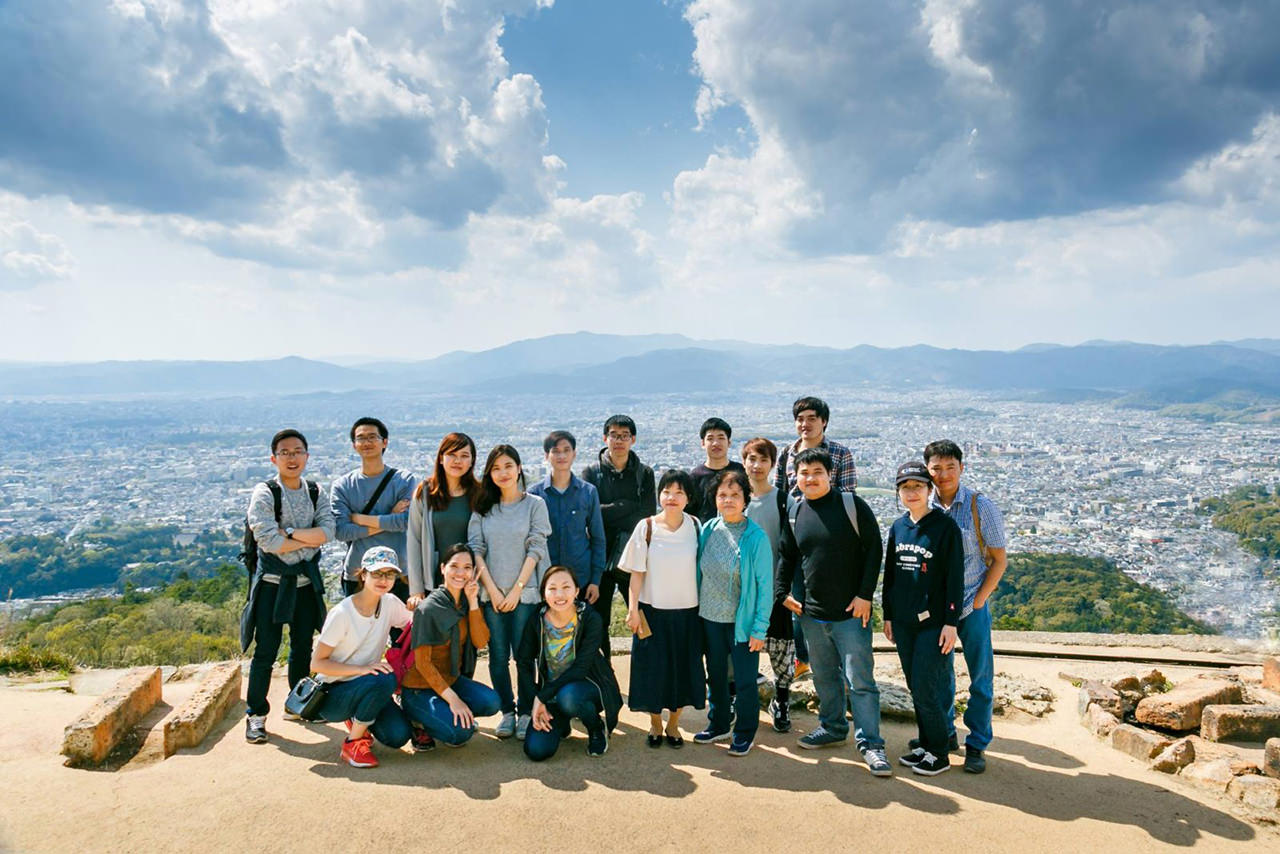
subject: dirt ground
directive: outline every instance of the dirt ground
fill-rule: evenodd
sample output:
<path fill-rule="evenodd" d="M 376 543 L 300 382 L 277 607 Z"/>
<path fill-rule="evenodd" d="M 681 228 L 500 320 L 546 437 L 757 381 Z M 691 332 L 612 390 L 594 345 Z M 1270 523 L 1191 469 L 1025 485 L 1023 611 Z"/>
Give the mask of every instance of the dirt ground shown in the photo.
<path fill-rule="evenodd" d="M 382 767 L 358 770 L 337 762 L 342 726 L 286 723 L 278 716 L 286 686 L 280 678 L 273 686 L 268 745 L 247 745 L 240 716 L 230 716 L 200 748 L 148 765 L 113 772 L 65 769 L 58 754 L 63 728 L 95 699 L 91 695 L 0 687 L 0 851 L 369 851 L 463 847 L 484 851 L 635 852 L 682 851 L 826 851 L 850 848 L 921 850 L 976 844 L 981 851 L 1128 851 L 1190 846 L 1205 850 L 1280 851 L 1280 831 L 1237 813 L 1225 800 L 1153 771 L 1096 740 L 1077 722 L 1074 689 L 1056 674 L 1070 667 L 1058 661 L 998 657 L 997 669 L 1035 679 L 1059 695 L 1053 712 L 1043 720 L 997 721 L 986 775 L 951 772 L 925 779 L 897 766 L 893 779 L 872 779 L 850 745 L 814 752 L 797 749 L 795 739 L 816 724 L 813 716 L 796 712 L 792 734 L 775 734 L 763 719 L 755 750 L 742 759 L 728 756 L 724 744 L 705 746 L 687 740 L 706 721 L 703 712 L 686 712 L 684 749 L 646 748 L 646 716 L 625 712 L 605 758 L 587 758 L 584 737 L 577 732 L 550 762 L 527 762 L 517 741 L 496 741 L 489 718 L 468 747 L 419 755 L 375 746 Z M 905 749 L 914 727 L 886 720 L 882 726 L 892 761 Z M 629 661 L 614 658 L 625 691 Z"/>

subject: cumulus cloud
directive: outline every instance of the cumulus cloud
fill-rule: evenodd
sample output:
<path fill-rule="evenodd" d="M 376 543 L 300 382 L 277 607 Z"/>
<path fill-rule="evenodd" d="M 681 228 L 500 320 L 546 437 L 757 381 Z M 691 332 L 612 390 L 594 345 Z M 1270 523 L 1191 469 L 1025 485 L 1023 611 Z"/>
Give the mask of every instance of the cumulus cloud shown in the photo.
<path fill-rule="evenodd" d="M 719 104 L 741 105 L 761 143 L 756 156 L 776 157 L 765 145 L 779 145 L 821 201 L 823 217 L 798 216 L 792 246 L 815 253 L 876 249 L 903 219 L 927 219 L 969 226 L 1157 202 L 1170 198 L 1170 185 L 1197 160 L 1248 138 L 1260 118 L 1276 108 L 1279 82 L 1274 73 L 1274 34 L 1280 27 L 1280 7 L 1268 2 L 1115 0 L 1102 4 L 1069 4 L 1040 0 L 798 0 L 783 9 L 774 4 L 741 0 L 693 0 L 686 12 L 697 39 L 695 62 L 706 87 L 696 106 L 700 123 Z"/>
<path fill-rule="evenodd" d="M 28 212 L 21 199 L 9 194 L 0 194 L 0 290 L 16 290 L 30 288 L 44 282 L 68 278 L 74 271 L 76 266 L 73 254 L 58 236 L 43 231 L 27 218 Z"/>

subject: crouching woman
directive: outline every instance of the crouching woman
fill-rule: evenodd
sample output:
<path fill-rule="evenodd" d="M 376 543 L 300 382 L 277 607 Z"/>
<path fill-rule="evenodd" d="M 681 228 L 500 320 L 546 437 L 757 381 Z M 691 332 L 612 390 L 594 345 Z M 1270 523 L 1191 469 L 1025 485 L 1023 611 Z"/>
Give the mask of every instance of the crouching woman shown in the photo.
<path fill-rule="evenodd" d="M 384 658 L 391 629 L 405 627 L 412 615 L 391 591 L 402 575 L 395 550 L 384 546 L 367 549 L 357 574 L 359 588 L 328 613 L 311 658 L 311 668 L 328 687 L 318 714 L 322 720 L 347 723 L 350 731 L 341 748 L 340 759 L 355 767 L 375 767 L 379 764 L 371 748 L 373 737 L 385 746 L 398 749 L 409 740 L 411 733 L 408 721 L 392 699 L 397 684 L 390 665 Z"/>
<path fill-rule="evenodd" d="M 622 702 L 620 690 L 608 659 L 600 651 L 605 630 L 602 618 L 587 603 L 578 600 L 579 590 L 571 569 L 556 565 L 547 570 L 541 584 L 542 605 L 526 626 L 516 652 L 517 673 L 521 692 L 534 696 L 531 725 L 524 743 L 525 754 L 536 762 L 548 759 L 557 752 L 561 740 L 569 735 L 572 718 L 580 719 L 588 734 L 587 755 L 601 757 L 608 749 L 608 735 L 616 725 Z"/>
<path fill-rule="evenodd" d="M 443 586 L 433 589 L 413 612 L 410 644 L 414 651 L 413 666 L 406 672 L 402 685 L 401 703 L 406 715 L 437 741 L 451 747 L 460 747 L 470 739 L 476 730 L 476 718 L 494 715 L 500 710 L 499 696 L 493 689 L 473 680 L 478 647 L 488 644 L 489 632 L 480 607 L 474 553 L 466 544 L 458 543 L 444 550 L 441 563 Z"/>

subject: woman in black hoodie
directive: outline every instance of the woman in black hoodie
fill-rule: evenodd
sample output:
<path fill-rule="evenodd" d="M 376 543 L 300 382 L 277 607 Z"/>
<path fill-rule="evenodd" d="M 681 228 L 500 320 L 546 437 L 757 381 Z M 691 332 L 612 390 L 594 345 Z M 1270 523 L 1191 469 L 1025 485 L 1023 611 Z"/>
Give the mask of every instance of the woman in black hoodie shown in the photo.
<path fill-rule="evenodd" d="M 622 703 L 620 691 L 609 661 L 600 652 L 605 626 L 596 611 L 577 599 L 578 589 L 571 569 L 556 565 L 546 571 L 541 584 L 543 602 L 535 618 L 528 621 L 516 652 L 517 674 L 522 693 L 526 691 L 535 695 L 531 724 L 524 742 L 525 754 L 535 761 L 549 759 L 557 750 L 561 740 L 569 735 L 571 718 L 579 718 L 588 732 L 588 756 L 601 756 L 608 750 L 608 734 L 615 726 Z"/>

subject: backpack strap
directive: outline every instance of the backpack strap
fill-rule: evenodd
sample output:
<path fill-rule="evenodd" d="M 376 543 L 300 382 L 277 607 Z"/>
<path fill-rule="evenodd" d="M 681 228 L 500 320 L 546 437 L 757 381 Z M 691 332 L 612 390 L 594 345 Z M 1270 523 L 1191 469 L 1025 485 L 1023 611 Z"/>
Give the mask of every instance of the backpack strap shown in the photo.
<path fill-rule="evenodd" d="M 278 526 L 282 520 L 282 489 L 280 484 L 274 479 L 268 479 L 265 483 L 272 495 L 275 520 Z"/>
<path fill-rule="evenodd" d="M 395 474 L 397 469 L 388 466 L 388 470 L 377 486 L 374 492 L 361 512 L 362 515 L 367 515 L 371 513 L 378 500 L 388 484 Z M 313 505 L 316 499 L 313 496 Z"/>
<path fill-rule="evenodd" d="M 799 497 L 788 493 L 786 497 L 786 507 L 788 522 L 794 538 L 796 534 L 796 527 L 799 504 Z"/>
<path fill-rule="evenodd" d="M 653 516 L 647 516 L 645 522 L 645 540 L 647 548 L 651 544 L 653 531 Z"/>
<path fill-rule="evenodd" d="M 860 530 L 857 515 L 857 510 L 855 496 L 852 492 L 840 492 L 846 513 L 853 527 L 856 537 L 861 540 Z"/>
<path fill-rule="evenodd" d="M 318 505 L 319 487 L 317 482 L 310 480 L 306 480 L 309 495 L 313 508 L 313 513 Z"/>

